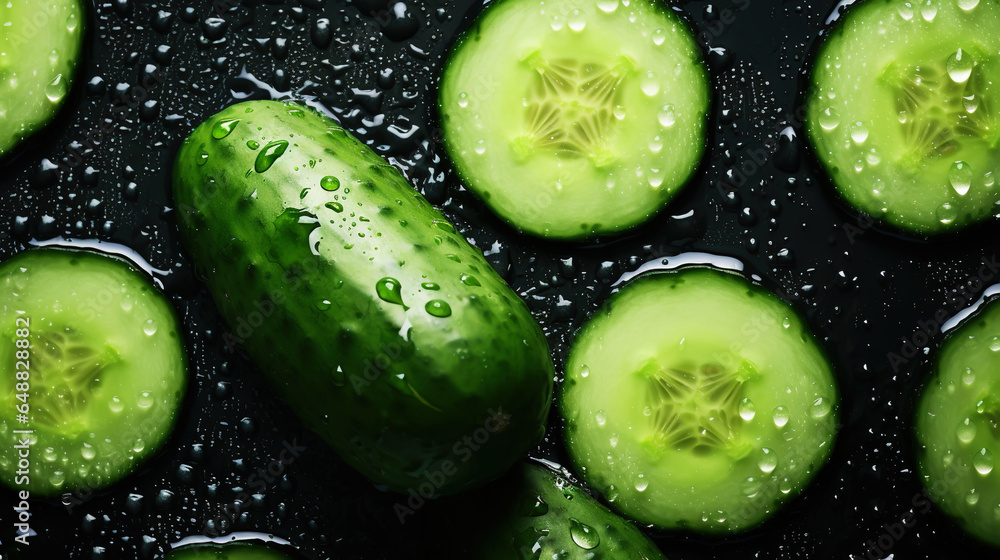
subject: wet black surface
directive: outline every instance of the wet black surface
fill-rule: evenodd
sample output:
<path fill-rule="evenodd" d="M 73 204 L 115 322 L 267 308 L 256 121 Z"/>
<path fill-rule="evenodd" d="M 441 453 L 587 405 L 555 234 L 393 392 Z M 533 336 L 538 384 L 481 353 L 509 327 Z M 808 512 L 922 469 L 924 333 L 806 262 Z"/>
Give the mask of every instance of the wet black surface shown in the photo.
<path fill-rule="evenodd" d="M 0 258 L 8 258 L 35 240 L 63 237 L 111 241 L 130 247 L 151 263 L 184 322 L 192 364 L 192 388 L 174 437 L 140 472 L 105 492 L 76 496 L 68 505 L 32 500 L 32 544 L 19 550 L 28 558 L 159 558 L 172 542 L 211 530 L 267 532 L 295 544 L 307 558 L 411 558 L 437 555 L 441 544 L 420 527 L 425 510 L 401 527 L 392 508 L 398 497 L 377 491 L 305 430 L 242 355 L 230 353 L 222 342 L 225 328 L 179 243 L 169 190 L 171 161 L 182 140 L 200 121 L 236 100 L 281 96 L 321 105 L 405 172 L 431 202 L 441 208 L 526 300 L 545 330 L 560 366 L 573 332 L 610 292 L 615 279 L 649 261 L 695 250 L 736 257 L 805 314 L 836 361 L 842 393 L 842 428 L 832 458 L 807 491 L 760 528 L 738 538 L 721 541 L 674 535 L 659 538 L 663 549 L 673 559 L 914 558 L 993 557 L 997 553 L 968 541 L 935 509 L 925 509 L 912 451 L 911 420 L 915 398 L 927 367 L 924 346 L 932 348 L 942 339 L 934 316 L 953 314 L 974 301 L 999 273 L 980 264 L 997 258 L 995 225 L 927 244 L 878 231 L 842 207 L 808 156 L 796 114 L 809 58 L 835 2 L 745 0 L 679 3 L 706 46 L 715 88 L 709 151 L 695 180 L 668 210 L 641 229 L 599 245 L 581 246 L 544 242 L 515 234 L 460 185 L 438 141 L 432 103 L 443 54 L 475 6 L 469 0 L 386 2 L 382 0 L 271 2 L 228 0 L 173 2 L 98 0 L 91 11 L 90 48 L 67 107 L 54 124 L 4 163 L 0 189 Z M 306 448 L 274 478 L 253 475 L 276 462 L 287 441 Z M 558 422 L 554 414 L 547 440 L 532 455 L 563 462 Z M 0 508 L 0 541 L 5 552 L 14 552 L 11 508 Z M 898 531 L 900 519 L 913 509 L 917 525 Z M 14 494 L 4 490 L 1 503 L 14 505 Z M 779 134 L 791 125 L 795 138 L 790 141 Z M 224 513 L 242 495 L 235 515 Z"/>

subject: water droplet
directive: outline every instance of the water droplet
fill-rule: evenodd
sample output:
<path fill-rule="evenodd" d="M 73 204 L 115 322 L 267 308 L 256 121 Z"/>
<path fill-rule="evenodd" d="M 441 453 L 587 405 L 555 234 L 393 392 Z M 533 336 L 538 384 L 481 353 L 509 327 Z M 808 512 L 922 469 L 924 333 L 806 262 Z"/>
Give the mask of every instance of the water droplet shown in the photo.
<path fill-rule="evenodd" d="M 967 113 L 972 114 L 976 112 L 979 108 L 980 102 L 979 98 L 973 93 L 967 96 L 963 96 L 963 105 L 964 109 Z"/>
<path fill-rule="evenodd" d="M 975 374 L 974 370 L 970 367 L 966 367 L 963 373 L 962 380 L 963 383 L 968 386 L 973 384 L 975 380 Z"/>
<path fill-rule="evenodd" d="M 662 107 L 658 115 L 658 120 L 662 127 L 670 127 L 674 125 L 676 121 L 676 117 L 673 106 L 668 104 Z"/>
<path fill-rule="evenodd" d="M 970 506 L 974 506 L 978 503 L 980 496 L 975 489 L 971 489 L 966 496 L 965 501 Z"/>
<path fill-rule="evenodd" d="M 955 83 L 964 83 L 968 81 L 971 75 L 974 65 L 974 61 L 970 55 L 960 48 L 950 56 L 946 64 L 946 68 L 949 76 Z"/>
<path fill-rule="evenodd" d="M 344 208 L 342 204 L 338 202 L 326 202 L 325 207 L 333 211 L 338 213 L 343 212 Z"/>
<path fill-rule="evenodd" d="M 376 282 L 376 292 L 380 299 L 389 303 L 403 305 L 401 290 L 401 286 L 398 280 L 390 277 L 385 277 Z"/>
<path fill-rule="evenodd" d="M 784 427 L 787 423 L 789 419 L 789 414 L 787 408 L 783 406 L 777 406 L 773 411 L 773 421 L 776 427 L 780 428 Z"/>
<path fill-rule="evenodd" d="M 609 502 L 614 502 L 618 497 L 618 492 L 615 486 L 612 483 L 608 488 L 605 494 L 605 499 Z"/>
<path fill-rule="evenodd" d="M 622 105 L 615 105 L 612 112 L 614 116 L 617 120 L 623 120 L 626 115 L 626 108 Z"/>
<path fill-rule="evenodd" d="M 96 450 L 93 446 L 86 442 L 84 442 L 81 450 L 81 454 L 83 458 L 89 460 L 93 459 L 96 455 Z"/>
<path fill-rule="evenodd" d="M 856 122 L 851 132 L 851 137 L 854 142 L 859 145 L 864 143 L 867 139 L 869 135 L 869 131 L 862 122 Z"/>
<path fill-rule="evenodd" d="M 340 187 L 340 183 L 339 179 L 333 176 L 325 176 L 320 182 L 322 188 L 327 191 L 337 191 Z"/>
<path fill-rule="evenodd" d="M 973 456 L 973 463 L 974 467 L 978 473 L 985 476 L 989 474 L 994 469 L 994 457 L 992 453 L 985 448 L 983 448 Z"/>
<path fill-rule="evenodd" d="M 758 466 L 763 473 L 766 474 L 773 472 L 777 465 L 777 454 L 772 450 L 766 447 L 762 449 L 762 455 L 758 462 Z"/>
<path fill-rule="evenodd" d="M 288 141 L 282 140 L 272 142 L 268 143 L 258 155 L 255 162 L 255 171 L 258 173 L 263 173 L 270 169 L 275 162 L 285 153 L 289 145 Z"/>
<path fill-rule="evenodd" d="M 49 462 L 53 462 L 60 456 L 56 452 L 54 448 L 50 447 L 46 447 L 43 452 L 43 457 L 45 461 Z"/>
<path fill-rule="evenodd" d="M 651 406 L 646 406 L 644 407 L 642 412 L 644 416 L 648 416 L 647 417 L 651 416 L 653 411 Z"/>
<path fill-rule="evenodd" d="M 331 373 L 331 380 L 334 385 L 338 387 L 343 387 L 346 383 L 346 375 L 341 366 L 338 365 Z"/>
<path fill-rule="evenodd" d="M 662 45 L 665 40 L 666 36 L 665 32 L 661 28 L 654 31 L 652 36 L 652 40 L 655 45 L 658 46 Z"/>
<path fill-rule="evenodd" d="M 648 481 L 644 479 L 644 474 L 638 474 L 637 479 L 635 483 L 635 488 L 638 492 L 642 492 L 646 490 L 648 486 Z"/>
<path fill-rule="evenodd" d="M 984 174 L 983 180 L 984 184 L 987 188 L 992 188 L 995 184 L 995 178 L 992 171 L 989 171 Z"/>
<path fill-rule="evenodd" d="M 945 202 L 936 210 L 936 215 L 940 223 L 946 225 L 951 224 L 957 218 L 958 212 L 949 202 Z"/>
<path fill-rule="evenodd" d="M 1000 351 L 1000 336 L 993 336 L 989 344 L 989 349 L 994 352 Z"/>
<path fill-rule="evenodd" d="M 745 421 L 749 422 L 755 417 L 755 413 L 756 409 L 754 403 L 748 398 L 743 398 L 739 405 L 738 409 L 740 417 Z"/>
<path fill-rule="evenodd" d="M 57 487 L 61 487 L 65 480 L 65 473 L 62 471 L 54 471 L 49 478 L 49 482 L 52 486 Z"/>
<path fill-rule="evenodd" d="M 899 14 L 904 20 L 909 21 L 913 18 L 914 12 L 912 6 L 908 1 L 896 7 Z"/>
<path fill-rule="evenodd" d="M 114 396 L 109 402 L 108 405 L 110 410 L 115 413 L 120 413 L 124 408 L 124 404 L 118 396 Z"/>
<path fill-rule="evenodd" d="M 480 282 L 475 276 L 463 274 L 461 278 L 462 283 L 469 286 L 481 286 Z"/>
<path fill-rule="evenodd" d="M 247 143 L 247 147 L 251 149 L 252 150 L 256 150 L 260 148 L 260 143 L 254 140 L 249 140 Z"/>
<path fill-rule="evenodd" d="M 595 420 L 598 426 L 605 426 L 607 419 L 606 414 L 603 410 L 599 410 L 595 415 Z"/>
<path fill-rule="evenodd" d="M 980 1 L 981 0 L 958 0 L 958 5 L 962 10 L 966 11 L 970 11 L 977 7 Z"/>
<path fill-rule="evenodd" d="M 425 309 L 427 313 L 433 316 L 442 318 L 451 316 L 452 311 L 448 303 L 442 300 L 431 300 L 426 304 Z"/>
<path fill-rule="evenodd" d="M 584 364 L 584 365 L 581 366 L 580 371 L 580 375 L 582 378 L 586 378 L 590 375 L 590 370 L 588 366 Z"/>
<path fill-rule="evenodd" d="M 822 129 L 826 131 L 832 131 L 838 127 L 840 123 L 840 116 L 836 109 L 832 107 L 829 107 L 823 111 L 819 117 L 818 121 Z"/>
<path fill-rule="evenodd" d="M 143 331 L 146 335 L 150 336 L 154 335 L 157 331 L 157 326 L 153 319 L 148 319 L 143 327 Z"/>
<path fill-rule="evenodd" d="M 612 435 L 609 439 L 609 443 L 613 449 L 614 448 L 617 447 L 618 441 L 619 443 L 619 438 L 618 434 L 612 434 Z"/>
<path fill-rule="evenodd" d="M 431 282 L 426 282 L 421 284 L 421 287 L 426 290 L 436 291 L 440 289 L 439 285 L 435 283 Z"/>
<path fill-rule="evenodd" d="M 196 162 L 199 167 L 204 165 L 208 162 L 209 156 L 207 153 L 201 153 L 196 161 Z"/>
<path fill-rule="evenodd" d="M 567 24 L 570 29 L 577 32 L 582 31 L 586 25 L 586 20 L 584 12 L 578 9 L 573 9 L 569 14 L 567 20 Z"/>
<path fill-rule="evenodd" d="M 952 165 L 949 171 L 948 178 L 951 185 L 958 195 L 963 196 L 969 191 L 973 177 L 973 172 L 970 165 L 962 161 L 955 161 Z"/>
<path fill-rule="evenodd" d="M 458 95 L 458 100 L 457 102 L 460 108 L 466 108 L 469 103 L 469 95 L 465 92 L 460 92 Z"/>
<path fill-rule="evenodd" d="M 60 73 L 48 84 L 46 86 L 44 92 L 49 101 L 53 103 L 58 103 L 66 96 L 67 90 L 67 82 Z"/>
<path fill-rule="evenodd" d="M 788 494 L 792 490 L 793 486 L 789 478 L 785 477 L 779 484 L 779 491 L 783 494 Z"/>
<path fill-rule="evenodd" d="M 789 317 L 785 317 L 784 319 L 783 317 L 782 324 L 783 328 L 787 329 L 790 328 L 790 327 L 792 323 L 790 318 Z"/>
<path fill-rule="evenodd" d="M 138 407 L 145 409 L 150 408 L 153 404 L 153 399 L 151 391 L 141 391 L 137 397 L 136 401 Z"/>
<path fill-rule="evenodd" d="M 925 21 L 930 22 L 934 20 L 937 14 L 938 8 L 934 0 L 926 0 L 925 5 L 921 9 L 921 16 Z"/>
<path fill-rule="evenodd" d="M 238 124 L 240 123 L 240 119 L 228 119 L 217 122 L 213 128 L 212 133 L 213 138 L 218 139 L 223 139 L 230 135 Z"/>
<path fill-rule="evenodd" d="M 813 401 L 810 410 L 810 414 L 812 417 L 817 419 L 826 417 L 829 413 L 831 409 L 831 403 L 829 400 L 819 397 Z"/>
<path fill-rule="evenodd" d="M 614 12 L 617 8 L 619 4 L 619 0 L 597 0 L 597 5 L 600 10 L 606 13 L 610 13 Z"/>
<path fill-rule="evenodd" d="M 539 517 L 547 514 L 549 510 L 549 506 L 548 505 L 541 496 L 535 496 L 526 503 L 521 512 L 522 515 L 526 517 Z"/>
<path fill-rule="evenodd" d="M 660 86 L 653 71 L 648 71 L 642 78 L 640 82 L 640 89 L 645 95 L 651 97 L 657 94 L 660 90 Z"/>
<path fill-rule="evenodd" d="M 596 548 L 600 542 L 599 536 L 596 530 L 574 519 L 570 518 L 570 534 L 574 542 L 580 547 L 584 549 L 589 550 Z"/>
<path fill-rule="evenodd" d="M 959 441 L 965 444 L 971 443 L 974 440 L 977 433 L 977 425 L 971 418 L 967 418 L 961 422 L 956 432 L 957 437 Z"/>

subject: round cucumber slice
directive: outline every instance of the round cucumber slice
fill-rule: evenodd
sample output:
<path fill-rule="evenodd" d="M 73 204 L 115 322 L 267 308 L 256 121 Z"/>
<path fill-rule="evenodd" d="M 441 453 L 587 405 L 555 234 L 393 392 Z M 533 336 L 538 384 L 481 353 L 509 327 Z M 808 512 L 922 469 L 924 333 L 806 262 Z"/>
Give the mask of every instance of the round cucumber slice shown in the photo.
<path fill-rule="evenodd" d="M 561 402 L 569 452 L 586 482 L 624 516 L 663 529 L 684 529 L 704 533 L 732 533 L 756 526 L 776 511 L 781 504 L 804 488 L 830 453 L 837 425 L 838 392 L 829 362 L 804 323 L 790 306 L 765 290 L 736 275 L 707 268 L 686 268 L 644 275 L 624 286 L 582 330 L 570 350 Z"/>
<path fill-rule="evenodd" d="M 915 430 L 918 442 L 918 461 L 920 474 L 930 497 L 968 533 L 995 546 L 1000 545 L 1000 472 L 995 467 L 995 457 L 1000 456 L 1000 378 L 995 374 L 1000 366 L 1000 301 L 992 300 L 953 331 L 942 344 L 931 375 L 918 403 Z"/>
<path fill-rule="evenodd" d="M 166 560 L 291 560 L 291 556 L 287 555 L 275 548 L 258 544 L 242 542 L 235 542 L 223 544 L 208 543 L 188 545 L 176 548 L 166 555 Z"/>
<path fill-rule="evenodd" d="M 80 58 L 85 25 L 84 8 L 79 0 L 8 0 L 0 4 L 0 156 L 4 155 L 24 139 L 41 128 L 53 118 L 67 96 L 74 78 L 74 71 Z"/>
<path fill-rule="evenodd" d="M 850 9 L 819 49 L 806 102 L 806 129 L 817 154 L 841 196 L 858 210 L 900 230 L 924 236 L 954 231 L 1000 214 L 1000 188 L 996 186 L 1000 160 L 1000 22 L 1000 3 L 988 2 L 883 0 L 863 1 Z"/>
<path fill-rule="evenodd" d="M 663 208 L 695 172 L 704 150 L 710 82 L 693 35 L 680 18 L 666 7 L 652 0 L 564 2 L 536 0 L 500 0 L 488 6 L 454 48 L 445 68 L 438 97 L 445 145 L 464 181 L 502 218 L 521 231 L 548 238 L 579 239 L 622 231 L 644 222 Z"/>
<path fill-rule="evenodd" d="M 148 280 L 122 260 L 80 250 L 43 248 L 26 251 L 0 265 L 0 438 L 0 481 L 41 496 L 76 490 L 95 490 L 110 485 L 132 471 L 141 460 L 155 451 L 169 437 L 186 387 L 186 354 L 173 308 Z"/>

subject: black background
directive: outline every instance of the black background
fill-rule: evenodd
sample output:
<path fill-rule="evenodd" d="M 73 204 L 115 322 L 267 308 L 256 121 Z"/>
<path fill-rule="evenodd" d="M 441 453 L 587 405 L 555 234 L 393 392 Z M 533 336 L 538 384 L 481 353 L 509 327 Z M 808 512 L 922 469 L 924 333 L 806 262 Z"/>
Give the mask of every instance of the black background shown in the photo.
<path fill-rule="evenodd" d="M 0 259 L 22 251 L 35 239 L 99 239 L 129 246 L 161 272 L 157 276 L 183 320 L 192 364 L 191 388 L 175 435 L 139 472 L 107 490 L 62 504 L 32 499 L 32 545 L 17 549 L 27 558 L 156 558 L 182 537 L 201 534 L 248 485 L 252 473 L 277 459 L 286 440 L 307 448 L 223 529 L 274 534 L 295 544 L 307 558 L 407 558 L 444 556 L 439 535 L 426 530 L 431 512 L 421 510 L 401 527 L 391 507 L 399 497 L 378 492 L 303 428 L 243 355 L 229 352 L 221 340 L 227 331 L 179 243 L 170 195 L 170 165 L 182 139 L 202 120 L 238 99 L 283 96 L 320 104 L 404 171 L 419 190 L 451 219 L 526 300 L 547 334 L 560 370 L 573 331 L 609 295 L 613 281 L 644 263 L 695 250 L 736 257 L 807 316 L 835 360 L 842 393 L 840 435 L 831 459 L 809 488 L 762 527 L 738 538 L 719 541 L 680 535 L 658 537 L 670 559 L 819 558 L 917 558 L 994 557 L 996 552 L 969 541 L 938 511 L 912 506 L 921 496 L 911 433 L 913 404 L 927 369 L 924 345 L 932 351 L 942 338 L 932 319 L 940 313 L 950 316 L 977 299 L 996 274 L 976 280 L 981 261 L 995 258 L 995 225 L 933 242 L 906 239 L 878 230 L 840 205 L 803 144 L 797 112 L 810 57 L 836 8 L 831 1 L 745 0 L 677 3 L 701 38 L 715 88 L 707 156 L 696 178 L 665 212 L 636 231 L 601 244 L 582 246 L 541 241 L 514 233 L 459 184 L 439 142 L 432 103 L 445 51 L 480 5 L 474 0 L 406 0 L 402 18 L 383 0 L 270 2 L 97 0 L 91 7 L 85 60 L 66 107 L 54 124 L 4 161 L 0 181 Z M 1 550 L 12 554 L 14 493 L 3 490 L 0 524 Z M 547 440 L 531 455 L 564 462 L 558 417 L 554 411 Z M 890 527 L 915 508 L 916 525 L 901 532 Z M 790 125 L 797 135 L 790 141 L 778 134 Z M 894 365 L 889 353 L 916 357 Z"/>

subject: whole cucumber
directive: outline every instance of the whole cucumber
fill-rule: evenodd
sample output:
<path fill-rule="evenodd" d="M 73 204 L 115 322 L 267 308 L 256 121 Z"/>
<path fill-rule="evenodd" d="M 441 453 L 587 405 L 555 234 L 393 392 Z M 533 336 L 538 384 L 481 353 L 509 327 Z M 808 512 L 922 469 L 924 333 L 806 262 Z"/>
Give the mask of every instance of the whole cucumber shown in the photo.
<path fill-rule="evenodd" d="M 174 189 L 182 237 L 221 312 L 234 331 L 228 338 L 240 343 L 308 426 L 321 435 L 348 463 L 376 483 L 398 492 L 426 496 L 456 493 L 498 477 L 542 437 L 552 394 L 553 366 L 545 337 L 526 307 L 477 250 L 390 165 L 339 125 L 309 108 L 293 103 L 253 101 L 230 106 L 198 127 L 181 147 L 174 169 Z"/>

